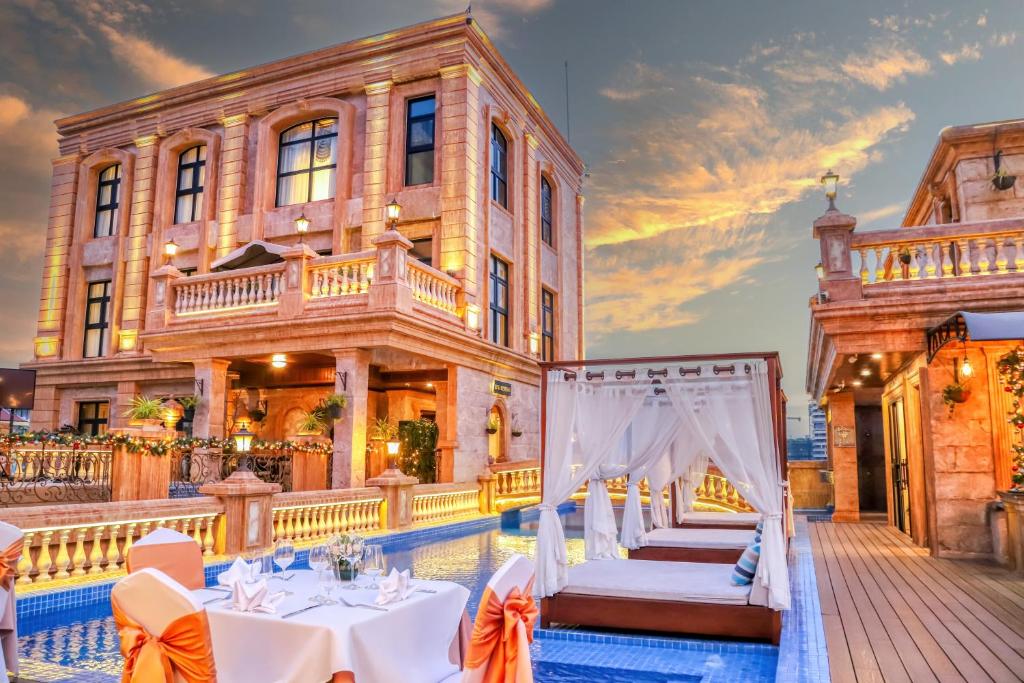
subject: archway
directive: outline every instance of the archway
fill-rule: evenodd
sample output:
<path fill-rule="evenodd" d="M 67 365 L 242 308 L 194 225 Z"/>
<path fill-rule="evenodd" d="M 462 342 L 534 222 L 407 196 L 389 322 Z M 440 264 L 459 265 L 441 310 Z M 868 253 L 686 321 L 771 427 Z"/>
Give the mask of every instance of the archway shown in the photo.
<path fill-rule="evenodd" d="M 488 435 L 488 458 L 490 463 L 507 461 L 507 437 L 509 426 L 505 406 L 499 401 L 493 404 L 488 413 L 487 431 Z"/>

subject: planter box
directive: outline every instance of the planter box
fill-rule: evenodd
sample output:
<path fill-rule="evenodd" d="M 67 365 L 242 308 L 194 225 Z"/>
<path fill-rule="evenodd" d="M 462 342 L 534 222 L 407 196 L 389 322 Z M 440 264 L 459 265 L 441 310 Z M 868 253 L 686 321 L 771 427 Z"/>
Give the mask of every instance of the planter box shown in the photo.
<path fill-rule="evenodd" d="M 111 501 L 166 499 L 169 495 L 171 458 L 167 456 L 153 455 L 142 451 L 130 452 L 123 445 L 113 449 Z"/>

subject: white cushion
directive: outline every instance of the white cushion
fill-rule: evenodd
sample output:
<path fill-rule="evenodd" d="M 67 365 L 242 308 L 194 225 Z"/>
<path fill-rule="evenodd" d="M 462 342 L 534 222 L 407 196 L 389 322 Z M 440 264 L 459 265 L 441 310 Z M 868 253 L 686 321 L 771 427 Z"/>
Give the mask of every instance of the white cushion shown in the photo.
<path fill-rule="evenodd" d="M 730 580 L 734 564 L 697 563 L 636 560 L 591 560 L 568 569 L 568 584 L 561 592 L 575 594 L 671 601 L 737 605 L 748 604 L 750 586 L 734 586 Z"/>
<path fill-rule="evenodd" d="M 762 514 L 755 512 L 738 513 L 724 512 L 700 511 L 693 511 L 683 513 L 683 523 L 690 522 L 697 522 L 705 524 L 721 524 L 725 525 L 746 524 L 753 526 L 762 518 Z"/>
<path fill-rule="evenodd" d="M 712 549 L 733 549 L 742 550 L 754 541 L 755 531 L 727 529 L 671 528 L 661 528 L 647 532 L 648 546 Z"/>

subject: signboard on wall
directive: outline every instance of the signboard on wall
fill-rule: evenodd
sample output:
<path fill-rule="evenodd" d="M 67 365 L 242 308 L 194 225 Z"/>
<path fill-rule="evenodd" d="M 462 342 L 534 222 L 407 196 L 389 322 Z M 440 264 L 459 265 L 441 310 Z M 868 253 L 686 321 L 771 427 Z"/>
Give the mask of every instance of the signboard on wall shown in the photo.
<path fill-rule="evenodd" d="M 851 427 L 839 425 L 833 425 L 833 447 L 855 447 L 854 431 Z"/>
<path fill-rule="evenodd" d="M 496 379 L 492 380 L 491 393 L 497 396 L 509 397 L 512 393 L 512 386 L 511 382 Z"/>

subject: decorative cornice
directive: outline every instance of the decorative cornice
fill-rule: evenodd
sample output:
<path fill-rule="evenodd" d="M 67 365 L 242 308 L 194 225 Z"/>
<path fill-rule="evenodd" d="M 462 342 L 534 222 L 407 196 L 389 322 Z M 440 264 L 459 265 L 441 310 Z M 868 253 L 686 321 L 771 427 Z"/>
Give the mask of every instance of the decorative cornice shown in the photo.
<path fill-rule="evenodd" d="M 243 125 L 248 122 L 250 115 L 246 112 L 241 114 L 229 115 L 221 118 L 221 124 L 225 127 L 229 127 Z"/>
<path fill-rule="evenodd" d="M 155 145 L 159 142 L 160 136 L 154 134 L 152 135 L 147 135 L 135 138 L 133 142 L 137 148 L 142 148 Z"/>
<path fill-rule="evenodd" d="M 385 80 L 383 81 L 378 81 L 365 84 L 364 88 L 367 95 L 386 94 L 392 90 L 393 86 L 393 80 Z"/>

